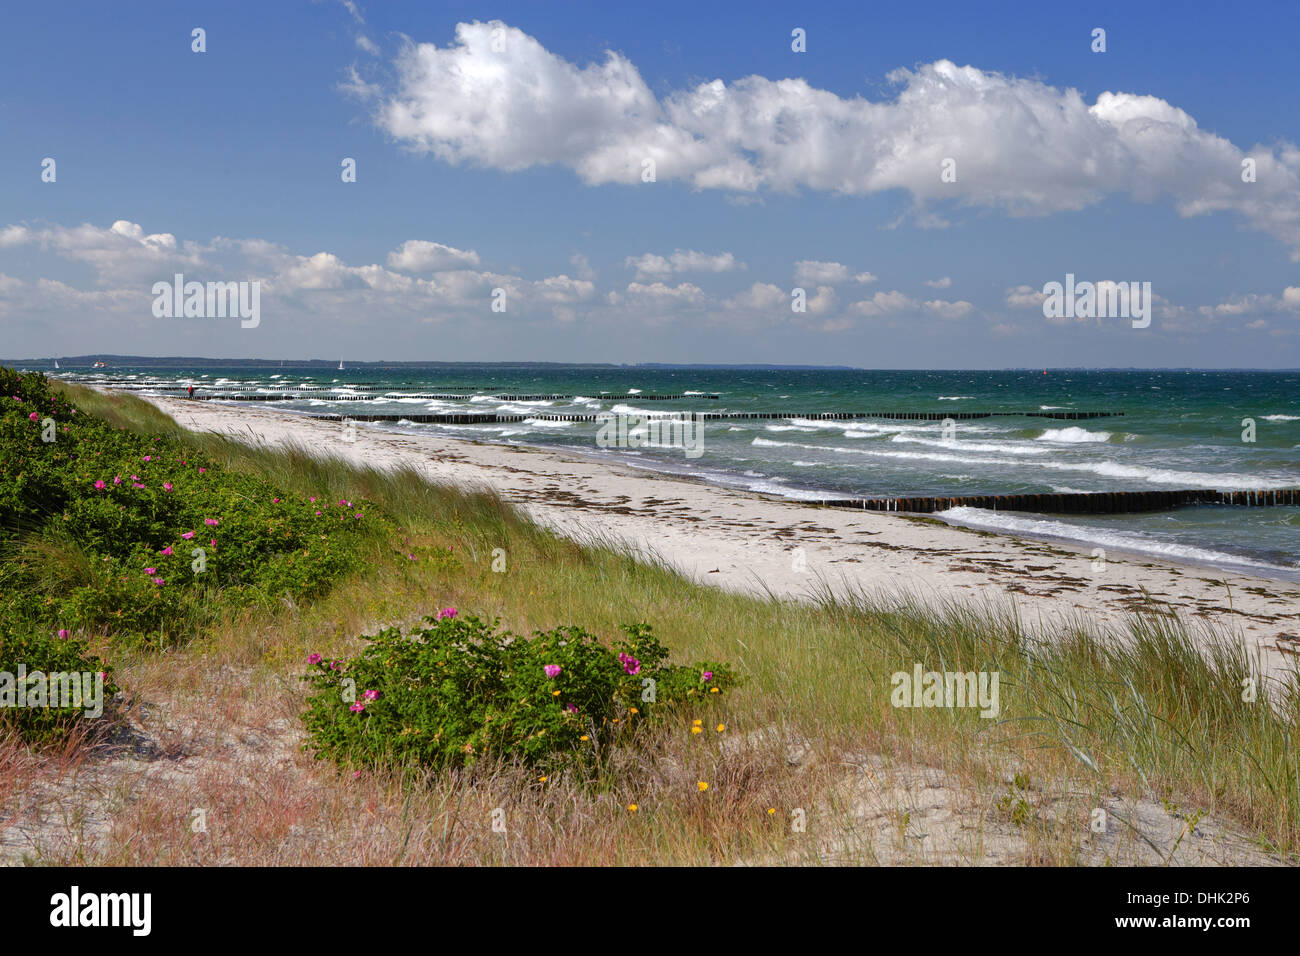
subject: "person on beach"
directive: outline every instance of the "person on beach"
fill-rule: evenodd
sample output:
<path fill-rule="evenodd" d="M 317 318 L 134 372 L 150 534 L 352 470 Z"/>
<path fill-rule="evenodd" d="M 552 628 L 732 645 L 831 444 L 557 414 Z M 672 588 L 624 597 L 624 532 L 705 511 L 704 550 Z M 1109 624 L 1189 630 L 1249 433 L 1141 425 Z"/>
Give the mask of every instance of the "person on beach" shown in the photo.
<path fill-rule="evenodd" d="M 194 395 L 194 386 L 191 384 L 188 388 L 188 396 L 192 399 Z"/>

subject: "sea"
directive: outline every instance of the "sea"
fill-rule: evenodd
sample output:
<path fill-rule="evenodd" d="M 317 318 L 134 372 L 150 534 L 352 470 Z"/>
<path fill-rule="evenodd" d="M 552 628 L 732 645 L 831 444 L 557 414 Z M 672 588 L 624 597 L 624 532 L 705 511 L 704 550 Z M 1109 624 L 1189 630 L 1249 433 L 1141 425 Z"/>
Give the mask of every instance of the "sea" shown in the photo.
<path fill-rule="evenodd" d="M 257 395 L 311 390 L 290 400 L 256 405 L 282 412 L 405 415 L 491 413 L 526 416 L 519 423 L 423 424 L 401 421 L 366 426 L 497 443 L 552 447 L 753 492 L 795 499 L 1203 489 L 1244 492 L 1300 487 L 1300 371 L 1122 370 L 882 371 L 841 369 L 454 364 L 419 367 L 294 368 L 286 367 L 114 368 L 45 370 L 68 380 L 150 391 L 195 385 L 203 396 Z M 1152 513 L 1104 515 L 1048 515 L 959 507 L 934 515 L 952 524 L 1300 582 L 1300 508 L 1202 505 Z M 550 421 L 536 416 L 688 412 L 768 412 L 776 418 L 706 421 L 695 454 L 668 440 L 647 446 L 645 430 L 619 447 L 603 447 L 597 422 Z M 862 412 L 1011 412 L 1008 416 L 944 422 L 873 418 L 823 421 L 811 415 Z M 1025 416 L 1025 412 L 1122 411 L 1122 416 L 1074 421 Z"/>

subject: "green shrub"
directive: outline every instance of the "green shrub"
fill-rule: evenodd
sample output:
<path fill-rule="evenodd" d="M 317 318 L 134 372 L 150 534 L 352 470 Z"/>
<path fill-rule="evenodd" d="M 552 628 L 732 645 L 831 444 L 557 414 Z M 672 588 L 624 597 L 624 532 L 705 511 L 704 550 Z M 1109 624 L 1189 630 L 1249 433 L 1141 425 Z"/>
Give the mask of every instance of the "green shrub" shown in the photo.
<path fill-rule="evenodd" d="M 173 436 L 142 436 L 79 412 L 62 397 L 52 394 L 45 376 L 0 369 L 0 548 L 8 552 L 0 576 L 0 625 L 103 633 L 120 642 L 167 644 L 196 631 L 206 622 L 239 607 L 275 601 L 286 595 L 296 601 L 318 597 L 342 576 L 363 566 L 376 544 L 396 538 L 395 525 L 367 502 L 289 495 L 259 476 L 225 469 Z"/>
<path fill-rule="evenodd" d="M 84 642 L 68 637 L 31 632 L 12 632 L 0 637 L 0 728 L 17 731 L 27 742 L 39 745 L 54 744 L 86 721 L 100 718 L 118 690 L 101 659 L 89 654 Z M 63 693 L 64 682 L 52 678 L 54 674 L 86 675 L 86 681 L 78 681 L 79 689 L 86 693 L 80 699 Z M 99 682 L 98 702 L 94 689 L 97 677 Z"/>
<path fill-rule="evenodd" d="M 530 766 L 553 770 L 568 766 L 590 769 L 613 744 L 629 739 L 639 725 L 664 708 L 695 701 L 703 705 L 717 700 L 737 682 L 730 668 L 718 662 L 702 662 L 692 667 L 668 665 L 668 653 L 645 624 L 623 626 L 626 638 L 608 648 L 580 627 L 566 626 L 525 638 L 497 631 L 497 624 L 448 610 L 407 634 L 390 627 L 372 638 L 359 656 L 349 661 L 309 658 L 310 671 L 302 678 L 312 688 L 303 717 L 310 737 L 306 748 L 343 766 L 416 764 L 436 768 L 470 765 L 484 758 L 517 759 Z"/>

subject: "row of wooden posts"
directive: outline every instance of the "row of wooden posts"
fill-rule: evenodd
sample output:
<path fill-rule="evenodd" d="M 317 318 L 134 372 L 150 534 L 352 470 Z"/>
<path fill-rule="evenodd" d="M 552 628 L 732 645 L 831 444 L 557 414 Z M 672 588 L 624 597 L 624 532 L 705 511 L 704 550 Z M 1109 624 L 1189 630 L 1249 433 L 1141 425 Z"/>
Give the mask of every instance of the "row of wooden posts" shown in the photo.
<path fill-rule="evenodd" d="M 1300 505 L 1300 489 L 1225 492 L 1208 489 L 1188 490 L 1078 493 L 1065 493 L 845 499 L 824 499 L 814 502 L 823 506 L 890 512 L 933 513 L 960 507 L 969 507 L 989 510 L 1055 514 L 1104 514 L 1158 511 L 1196 505 L 1219 505 L 1255 507 Z"/>

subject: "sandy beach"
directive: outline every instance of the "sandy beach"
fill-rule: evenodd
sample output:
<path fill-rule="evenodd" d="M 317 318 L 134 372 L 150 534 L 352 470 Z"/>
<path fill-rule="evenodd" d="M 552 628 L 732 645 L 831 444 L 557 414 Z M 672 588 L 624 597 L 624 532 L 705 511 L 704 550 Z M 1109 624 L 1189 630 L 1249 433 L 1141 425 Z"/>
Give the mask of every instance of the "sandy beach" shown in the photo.
<path fill-rule="evenodd" d="M 379 466 L 413 465 L 434 481 L 492 489 L 544 525 L 575 539 L 606 538 L 658 556 L 693 579 L 740 592 L 804 600 L 825 586 L 836 592 L 908 593 L 931 599 L 1013 605 L 1025 622 L 1051 629 L 1075 621 L 1118 625 L 1130 610 L 1144 607 L 1230 628 L 1258 655 L 1263 673 L 1293 670 L 1300 636 L 1300 585 L 1110 552 L 1100 566 L 1089 551 L 1063 543 L 1038 542 L 947 525 L 934 519 L 826 508 L 727 488 L 555 450 L 491 444 L 355 425 L 355 441 L 346 441 L 343 426 L 290 413 L 142 395 L 185 426 L 273 446 L 296 442 L 322 453 Z"/>

